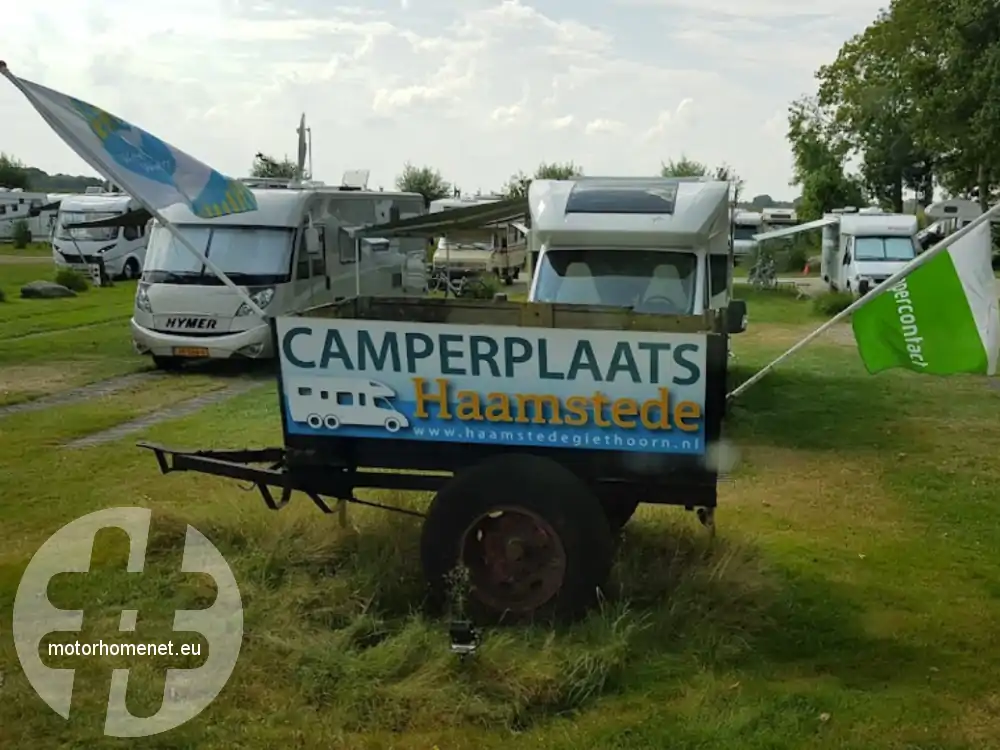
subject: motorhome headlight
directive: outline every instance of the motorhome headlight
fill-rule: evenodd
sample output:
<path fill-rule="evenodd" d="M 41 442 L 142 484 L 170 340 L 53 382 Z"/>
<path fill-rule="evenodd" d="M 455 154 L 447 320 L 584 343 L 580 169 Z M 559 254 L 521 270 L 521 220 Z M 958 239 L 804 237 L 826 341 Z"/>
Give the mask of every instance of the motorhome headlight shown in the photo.
<path fill-rule="evenodd" d="M 274 296 L 276 290 L 272 287 L 262 288 L 250 293 L 250 297 L 257 306 L 262 309 L 266 308 L 270 303 Z M 237 311 L 237 316 L 246 316 L 253 313 L 250 307 L 244 302 Z"/>
<path fill-rule="evenodd" d="M 135 302 L 135 306 L 138 310 L 149 313 L 152 313 L 152 308 L 148 296 L 148 290 L 149 284 L 145 283 L 139 283 L 137 287 Z"/>

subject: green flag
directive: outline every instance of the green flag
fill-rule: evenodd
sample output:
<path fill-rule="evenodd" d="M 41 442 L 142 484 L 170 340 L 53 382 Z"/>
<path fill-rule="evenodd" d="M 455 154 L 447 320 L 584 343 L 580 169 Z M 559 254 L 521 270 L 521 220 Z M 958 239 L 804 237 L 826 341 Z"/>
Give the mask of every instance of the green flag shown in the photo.
<path fill-rule="evenodd" d="M 870 374 L 896 368 L 940 375 L 963 373 L 995 374 L 1000 344 L 1000 315 L 991 258 L 992 242 L 989 222 L 985 222 L 927 260 L 893 286 L 880 293 L 853 314 L 852 324 L 861 357 Z"/>

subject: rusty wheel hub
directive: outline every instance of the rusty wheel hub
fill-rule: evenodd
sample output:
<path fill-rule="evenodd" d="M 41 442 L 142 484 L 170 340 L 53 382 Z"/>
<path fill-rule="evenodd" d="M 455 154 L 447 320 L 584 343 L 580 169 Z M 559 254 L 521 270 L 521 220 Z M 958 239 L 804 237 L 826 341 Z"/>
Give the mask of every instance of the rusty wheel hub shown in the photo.
<path fill-rule="evenodd" d="M 566 570 L 566 554 L 560 539 L 550 524 L 536 514 L 522 508 L 505 508 L 481 517 L 469 526 L 463 538 L 462 558 L 469 571 L 475 597 L 495 610 L 521 614 L 528 613 L 544 605 L 557 594 L 562 585 Z"/>

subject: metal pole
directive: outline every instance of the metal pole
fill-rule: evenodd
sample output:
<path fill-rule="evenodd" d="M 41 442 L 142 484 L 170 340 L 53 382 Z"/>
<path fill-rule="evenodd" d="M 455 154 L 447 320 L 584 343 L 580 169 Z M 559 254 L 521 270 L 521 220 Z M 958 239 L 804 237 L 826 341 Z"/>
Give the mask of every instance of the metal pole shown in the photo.
<path fill-rule="evenodd" d="M 311 127 L 306 127 L 307 139 L 308 154 L 309 174 L 309 179 L 314 180 L 313 165 L 312 140 L 312 132 Z"/>

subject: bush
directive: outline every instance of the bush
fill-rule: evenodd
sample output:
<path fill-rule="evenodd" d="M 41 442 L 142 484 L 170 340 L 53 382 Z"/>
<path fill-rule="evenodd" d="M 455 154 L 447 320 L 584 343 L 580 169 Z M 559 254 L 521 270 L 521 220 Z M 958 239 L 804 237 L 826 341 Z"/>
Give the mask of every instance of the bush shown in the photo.
<path fill-rule="evenodd" d="M 790 249 L 787 254 L 785 260 L 785 271 L 798 274 L 802 272 L 809 260 L 809 253 L 806 247 L 797 246 Z"/>
<path fill-rule="evenodd" d="M 493 274 L 485 274 L 485 273 L 467 281 L 462 296 L 474 299 L 482 299 L 489 300 L 493 299 L 496 293 L 500 292 L 503 288 L 501 280 Z"/>
<path fill-rule="evenodd" d="M 58 271 L 55 278 L 55 282 L 75 292 L 81 293 L 87 291 L 91 285 L 88 278 L 78 271 L 70 268 L 63 268 Z"/>
<path fill-rule="evenodd" d="M 855 298 L 851 294 L 844 292 L 838 292 L 828 291 L 814 298 L 813 303 L 813 307 L 816 313 L 825 317 L 832 317 L 844 310 L 854 302 Z"/>
<path fill-rule="evenodd" d="M 14 222 L 12 229 L 12 240 L 15 249 L 25 249 L 32 242 L 32 236 L 30 227 L 27 221 L 22 218 Z"/>

